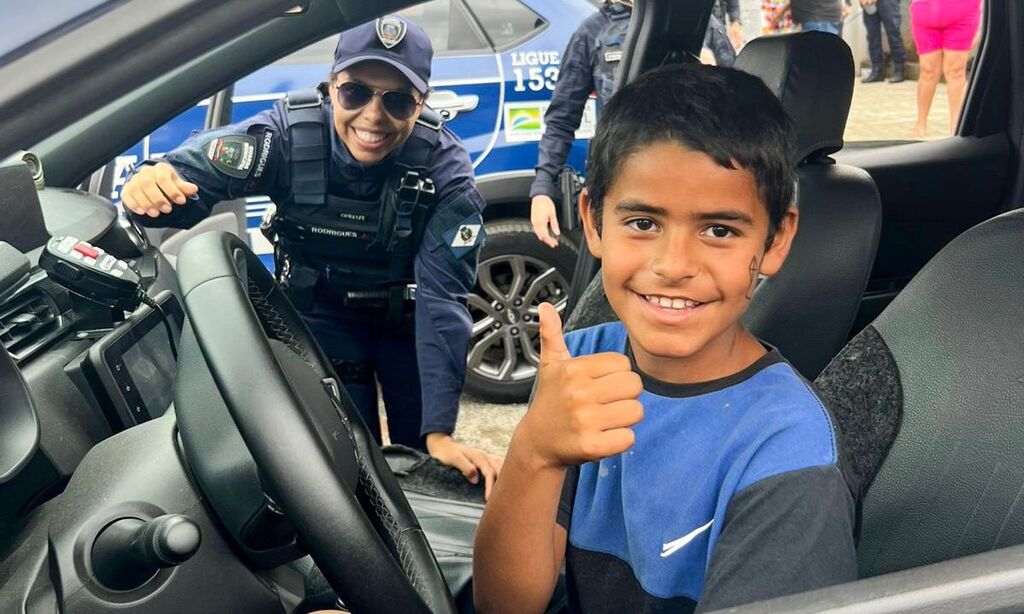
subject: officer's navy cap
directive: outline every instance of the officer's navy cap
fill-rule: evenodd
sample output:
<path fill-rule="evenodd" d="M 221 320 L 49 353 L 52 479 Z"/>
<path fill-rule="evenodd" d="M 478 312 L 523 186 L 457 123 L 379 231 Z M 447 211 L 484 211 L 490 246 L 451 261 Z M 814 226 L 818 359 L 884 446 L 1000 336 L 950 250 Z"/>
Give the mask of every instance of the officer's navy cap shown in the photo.
<path fill-rule="evenodd" d="M 334 56 L 333 72 L 338 72 L 357 63 L 369 60 L 382 61 L 399 70 L 420 93 L 427 92 L 430 75 L 433 51 L 430 39 L 420 26 L 396 16 L 390 15 L 342 32 Z"/>

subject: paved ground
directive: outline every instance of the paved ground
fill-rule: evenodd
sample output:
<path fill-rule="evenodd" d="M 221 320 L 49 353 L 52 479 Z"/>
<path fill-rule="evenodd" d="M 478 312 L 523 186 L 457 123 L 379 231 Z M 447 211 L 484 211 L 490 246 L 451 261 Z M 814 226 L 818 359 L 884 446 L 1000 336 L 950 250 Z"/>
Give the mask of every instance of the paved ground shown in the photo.
<path fill-rule="evenodd" d="M 899 84 L 880 83 L 865 85 L 858 82 L 855 87 L 853 102 L 845 137 L 847 141 L 898 140 L 907 138 L 916 118 L 916 82 L 909 81 Z M 515 426 L 526 410 L 525 404 L 500 405 L 487 403 L 466 397 L 461 404 L 456 437 L 493 454 L 504 454 Z M 928 138 L 939 138 L 948 134 L 948 106 L 944 85 L 940 84 L 929 116 Z"/>
<path fill-rule="evenodd" d="M 916 119 L 916 81 L 907 81 L 897 84 L 884 83 L 862 84 L 858 81 L 856 85 L 845 137 L 847 141 L 884 140 L 908 139 Z M 947 97 L 945 84 L 940 83 L 937 88 L 929 114 L 927 137 L 931 139 L 950 135 Z"/>

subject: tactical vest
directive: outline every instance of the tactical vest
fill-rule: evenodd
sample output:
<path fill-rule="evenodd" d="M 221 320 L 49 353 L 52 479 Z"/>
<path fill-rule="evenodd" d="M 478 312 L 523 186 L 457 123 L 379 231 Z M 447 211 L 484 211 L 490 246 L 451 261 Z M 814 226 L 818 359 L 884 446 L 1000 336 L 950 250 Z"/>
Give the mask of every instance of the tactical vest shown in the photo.
<path fill-rule="evenodd" d="M 425 106 L 376 198 L 365 200 L 338 197 L 329 193 L 328 176 L 331 159 L 331 120 L 324 115 L 323 103 L 325 87 L 288 93 L 284 103 L 291 145 L 291 199 L 278 208 L 269 233 L 274 241 L 279 280 L 297 306 L 303 309 L 311 305 L 313 289 L 319 286 L 339 300 L 368 303 L 376 298 L 394 308 L 396 301 L 412 298 L 405 287 L 413 281 L 413 262 L 421 241 L 429 211 L 434 204 L 435 188 L 427 173 L 431 156 L 439 140 L 443 121 L 437 113 Z"/>
<path fill-rule="evenodd" d="M 597 71 L 595 78 L 595 85 L 599 102 L 603 105 L 608 101 L 614 92 L 616 73 L 623 54 L 622 48 L 631 17 L 631 11 L 623 7 L 615 6 L 602 10 L 610 20 L 598 33 L 595 42 L 596 53 L 598 54 Z"/>

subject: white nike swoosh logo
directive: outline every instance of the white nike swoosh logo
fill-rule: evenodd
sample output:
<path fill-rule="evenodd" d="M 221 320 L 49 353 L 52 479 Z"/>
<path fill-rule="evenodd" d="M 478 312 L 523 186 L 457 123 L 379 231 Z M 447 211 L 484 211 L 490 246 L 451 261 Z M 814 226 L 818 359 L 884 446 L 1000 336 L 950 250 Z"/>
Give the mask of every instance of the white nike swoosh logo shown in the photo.
<path fill-rule="evenodd" d="M 673 554 L 684 547 L 705 531 L 711 527 L 713 523 L 713 519 L 708 523 L 673 541 L 663 544 L 663 549 L 660 557 L 665 558 Z"/>

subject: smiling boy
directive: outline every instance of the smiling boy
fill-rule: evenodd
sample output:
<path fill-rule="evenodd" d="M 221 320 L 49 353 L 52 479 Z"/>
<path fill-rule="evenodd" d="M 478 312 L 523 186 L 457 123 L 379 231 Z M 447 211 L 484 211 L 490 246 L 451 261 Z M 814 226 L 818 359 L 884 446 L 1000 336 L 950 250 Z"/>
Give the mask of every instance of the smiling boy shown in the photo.
<path fill-rule="evenodd" d="M 792 158 L 794 135 L 777 100 L 759 79 L 734 70 L 694 65 L 678 65 L 655 70 L 623 88 L 605 108 L 589 153 L 587 189 L 580 202 L 589 250 L 602 261 L 602 282 L 619 321 L 563 335 L 556 310 L 542 305 L 540 369 L 535 397 L 513 437 L 504 468 L 478 530 L 474 566 L 475 597 L 480 611 L 542 611 L 552 595 L 563 561 L 566 565 L 570 606 L 573 611 L 647 612 L 709 610 L 853 580 L 856 576 L 853 536 L 854 503 L 841 466 L 840 440 L 833 419 L 804 379 L 776 352 L 744 329 L 740 321 L 760 276 L 772 276 L 782 267 L 797 229 Z"/>

